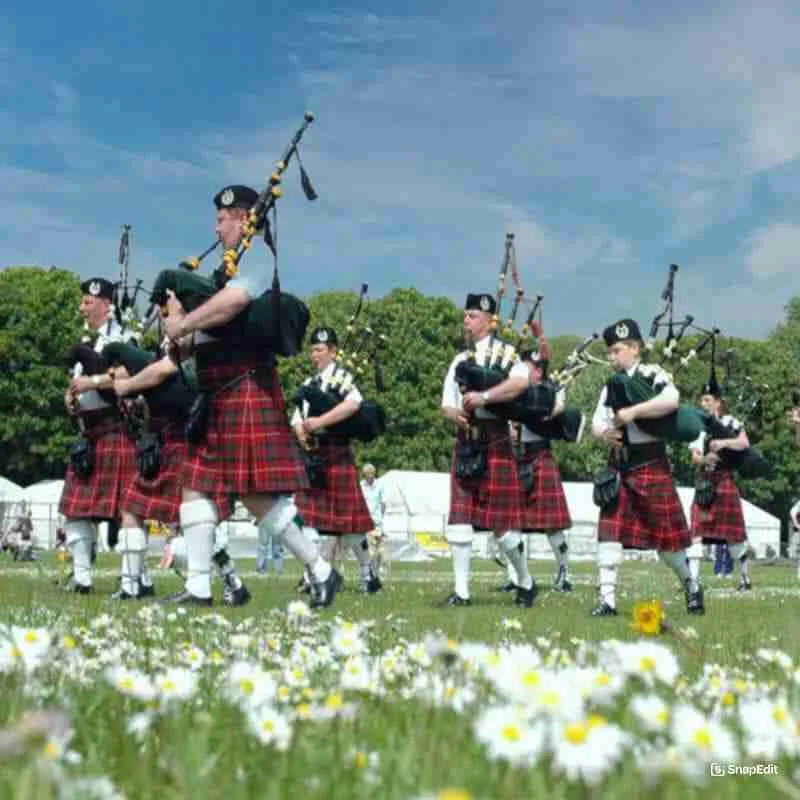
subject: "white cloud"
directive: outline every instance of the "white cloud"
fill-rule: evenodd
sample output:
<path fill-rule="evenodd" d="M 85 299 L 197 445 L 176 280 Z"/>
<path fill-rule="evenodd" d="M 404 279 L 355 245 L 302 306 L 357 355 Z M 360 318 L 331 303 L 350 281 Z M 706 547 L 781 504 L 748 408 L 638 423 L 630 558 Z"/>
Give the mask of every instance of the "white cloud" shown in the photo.
<path fill-rule="evenodd" d="M 748 270 L 756 279 L 787 273 L 797 273 L 800 266 L 800 225 L 787 222 L 776 222 L 758 229 L 749 236 L 745 245 L 745 259 Z"/>

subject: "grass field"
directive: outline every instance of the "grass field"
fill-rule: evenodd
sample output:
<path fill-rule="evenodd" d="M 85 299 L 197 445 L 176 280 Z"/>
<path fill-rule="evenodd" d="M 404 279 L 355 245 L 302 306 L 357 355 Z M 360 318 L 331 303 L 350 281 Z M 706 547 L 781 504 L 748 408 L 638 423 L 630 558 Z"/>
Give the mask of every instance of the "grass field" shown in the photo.
<path fill-rule="evenodd" d="M 100 559 L 94 596 L 65 596 L 54 583 L 62 567 L 51 561 L 20 566 L 1 560 L 0 722 L 10 727 L 0 735 L 0 751 L 20 746 L 0 762 L 0 793 L 8 798 L 89 797 L 164 798 L 461 798 L 706 797 L 800 797 L 800 586 L 795 567 L 754 565 L 752 593 L 738 594 L 735 580 L 714 578 L 705 564 L 707 616 L 688 618 L 673 575 L 659 564 L 625 563 L 622 572 L 618 619 L 591 619 L 595 593 L 592 565 L 577 565 L 572 595 L 551 593 L 552 563 L 531 562 L 542 592 L 534 610 L 515 609 L 511 597 L 491 590 L 504 576 L 490 561 L 473 563 L 473 607 L 458 609 L 436 607 L 451 590 L 449 563 L 394 565 L 385 591 L 372 597 L 345 590 L 332 608 L 313 615 L 295 603 L 296 566 L 290 561 L 284 576 L 256 576 L 247 562 L 239 565 L 254 597 L 246 608 L 176 612 L 148 602 L 116 605 L 107 597 L 117 586 L 115 557 Z M 662 598 L 673 631 L 645 639 L 632 630 L 630 613 L 635 601 Z M 710 776 L 711 762 L 754 767 L 777 774 Z M 43 736 L 36 736 L 37 720 L 24 715 L 36 709 L 52 710 Z M 177 576 L 156 574 L 159 595 L 179 587 Z M 348 584 L 354 588 L 355 565 L 348 562 Z"/>

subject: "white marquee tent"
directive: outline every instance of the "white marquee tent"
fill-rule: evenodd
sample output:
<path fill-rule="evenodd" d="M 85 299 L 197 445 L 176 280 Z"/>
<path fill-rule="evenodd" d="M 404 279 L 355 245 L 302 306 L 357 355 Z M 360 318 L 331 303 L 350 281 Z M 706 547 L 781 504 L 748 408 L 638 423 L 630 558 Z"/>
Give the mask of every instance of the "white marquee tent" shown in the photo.
<path fill-rule="evenodd" d="M 432 555 L 448 553 L 445 535 L 450 491 L 448 474 L 392 470 L 380 478 L 386 505 L 384 527 L 393 552 L 402 557 L 397 548 L 411 549 Z M 593 559 L 595 555 L 598 511 L 592 500 L 592 483 L 568 483 L 563 484 L 574 526 L 567 533 L 572 557 L 578 559 Z M 769 547 L 777 555 L 780 551 L 780 520 L 745 500 L 742 500 L 748 538 L 758 558 L 765 558 Z M 552 552 L 545 536 L 534 536 L 529 539 L 530 557 L 552 558 Z M 694 489 L 689 487 L 679 487 L 679 494 L 688 520 Z M 487 535 L 476 535 L 473 547 L 478 554 L 486 555 L 488 551 Z"/>
<path fill-rule="evenodd" d="M 0 476 L 0 534 L 4 533 L 22 511 L 23 489 L 12 481 Z"/>

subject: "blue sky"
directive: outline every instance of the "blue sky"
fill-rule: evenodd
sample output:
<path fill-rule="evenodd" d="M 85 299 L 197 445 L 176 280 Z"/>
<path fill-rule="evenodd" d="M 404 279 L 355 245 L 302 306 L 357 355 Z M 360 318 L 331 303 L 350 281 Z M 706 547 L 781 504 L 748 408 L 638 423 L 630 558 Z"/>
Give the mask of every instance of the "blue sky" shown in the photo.
<path fill-rule="evenodd" d="M 679 263 L 677 309 L 733 335 L 763 337 L 780 319 L 787 299 L 800 292 L 800 12 L 788 2 L 646 4 L 629 2 L 462 2 L 327 5 L 308 2 L 257 4 L 162 2 L 21 3 L 10 1 L 0 31 L 0 264 L 55 264 L 82 274 L 114 275 L 120 224 L 133 224 L 131 273 L 150 281 L 157 271 L 203 249 L 213 240 L 213 193 L 229 182 L 261 183 L 308 108 L 318 116 L 301 153 L 321 197 L 314 205 L 303 201 L 295 170 L 288 177 L 279 211 L 283 287 L 302 294 L 369 283 L 372 297 L 402 285 L 461 301 L 467 291 L 494 290 L 506 229 L 516 232 L 518 262 L 526 290 L 545 294 L 545 321 L 550 333 L 590 333 L 618 316 L 653 317 L 669 263 Z M 252 252 L 243 269 L 269 268 L 266 254 Z"/>

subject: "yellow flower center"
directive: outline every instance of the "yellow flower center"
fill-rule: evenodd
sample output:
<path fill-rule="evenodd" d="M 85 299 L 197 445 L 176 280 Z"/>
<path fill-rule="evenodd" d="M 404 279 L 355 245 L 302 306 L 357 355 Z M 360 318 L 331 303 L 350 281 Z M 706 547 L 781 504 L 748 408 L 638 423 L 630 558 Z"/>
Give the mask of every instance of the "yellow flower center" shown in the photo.
<path fill-rule="evenodd" d="M 721 683 L 720 679 L 715 676 L 711 678 L 709 682 L 710 688 L 714 689 L 718 689 L 720 687 Z"/>
<path fill-rule="evenodd" d="M 365 769 L 368 764 L 368 759 L 366 753 L 360 751 L 356 753 L 355 760 L 355 766 L 359 769 Z"/>
<path fill-rule="evenodd" d="M 742 693 L 747 690 L 747 683 L 741 679 L 737 679 L 734 684 L 734 687 L 737 692 Z"/>
<path fill-rule="evenodd" d="M 734 694 L 730 692 L 726 692 L 722 697 L 722 701 L 723 705 L 728 706 L 732 706 L 735 702 L 735 698 Z"/>
<path fill-rule="evenodd" d="M 447 788 L 439 791 L 436 796 L 436 800 L 474 800 L 470 792 L 464 789 L 452 788 Z"/>
<path fill-rule="evenodd" d="M 281 686 L 278 690 L 278 696 L 284 699 L 288 698 L 290 694 L 289 688 L 285 686 Z"/>
<path fill-rule="evenodd" d="M 311 711 L 310 705 L 306 703 L 302 703 L 296 707 L 296 711 L 299 716 L 309 716 Z"/>
<path fill-rule="evenodd" d="M 262 722 L 261 726 L 262 730 L 266 733 L 273 733 L 275 729 L 275 725 L 273 720 L 267 719 Z"/>
<path fill-rule="evenodd" d="M 521 737 L 521 732 L 518 726 L 514 725 L 508 725 L 503 728 L 501 733 L 502 737 L 508 741 L 515 742 L 520 741 Z"/>
<path fill-rule="evenodd" d="M 343 705 L 343 700 L 341 695 L 337 693 L 329 695 L 326 699 L 326 707 L 333 710 L 341 708 Z"/>
<path fill-rule="evenodd" d="M 786 723 L 787 717 L 787 713 L 784 708 L 776 707 L 773 712 L 773 717 L 777 723 L 782 725 Z"/>
<path fill-rule="evenodd" d="M 10 650 L 10 654 L 12 658 L 21 658 L 22 656 L 22 651 L 15 645 L 13 645 Z"/>
<path fill-rule="evenodd" d="M 167 679 L 162 682 L 162 691 L 173 691 L 177 688 L 175 683 L 171 679 Z"/>
<path fill-rule="evenodd" d="M 58 758 L 60 754 L 60 749 L 56 743 L 51 741 L 46 744 L 44 749 L 45 757 L 51 760 L 54 760 Z"/>
<path fill-rule="evenodd" d="M 712 741 L 711 734 L 707 727 L 704 727 L 697 730 L 693 736 L 693 740 L 696 745 L 702 749 L 707 750 L 711 749 Z"/>
<path fill-rule="evenodd" d="M 215 663 L 221 663 L 224 659 L 223 654 L 218 650 L 214 650 L 211 654 L 211 660 Z"/>
<path fill-rule="evenodd" d="M 456 691 L 455 687 L 451 686 L 447 686 L 445 690 L 445 695 L 448 699 L 453 697 L 455 695 Z"/>
<path fill-rule="evenodd" d="M 602 673 L 595 678 L 595 683 L 599 686 L 606 686 L 610 684 L 611 680 L 610 676 L 606 673 Z"/>
<path fill-rule="evenodd" d="M 564 738 L 572 744 L 577 745 L 583 744 L 587 737 L 587 726 L 579 723 L 572 723 L 564 726 Z"/>
<path fill-rule="evenodd" d="M 590 729 L 597 727 L 605 726 L 607 724 L 607 720 L 602 715 L 596 714 L 591 714 L 588 718 L 586 722 L 587 727 Z"/>
<path fill-rule="evenodd" d="M 656 713 L 656 720 L 662 725 L 666 725 L 669 721 L 670 715 L 668 709 L 663 709 Z"/>
<path fill-rule="evenodd" d="M 540 683 L 540 676 L 537 670 L 530 670 L 524 674 L 522 678 L 522 681 L 524 685 L 529 687 L 536 686 Z"/>
<path fill-rule="evenodd" d="M 62 642 L 63 647 L 68 650 L 74 649 L 76 646 L 76 642 L 74 638 L 68 635 L 63 637 Z"/>
<path fill-rule="evenodd" d="M 640 660 L 639 666 L 641 670 L 645 672 L 649 672 L 654 671 L 656 667 L 656 663 L 655 659 L 649 656 L 643 656 Z"/>
<path fill-rule="evenodd" d="M 240 680 L 239 685 L 241 692 L 247 695 L 253 695 L 255 688 L 255 686 L 252 680 L 248 678 L 244 678 Z"/>
<path fill-rule="evenodd" d="M 550 706 L 554 706 L 558 705 L 560 698 L 559 694 L 556 692 L 551 690 L 543 693 L 541 697 L 541 701 L 543 705 Z"/>
<path fill-rule="evenodd" d="M 119 680 L 118 684 L 118 688 L 125 691 L 131 691 L 134 686 L 134 681 L 129 677 L 124 677 Z"/>
<path fill-rule="evenodd" d="M 33 631 L 27 631 L 24 636 L 25 641 L 28 643 L 33 643 L 38 641 L 38 635 Z"/>

